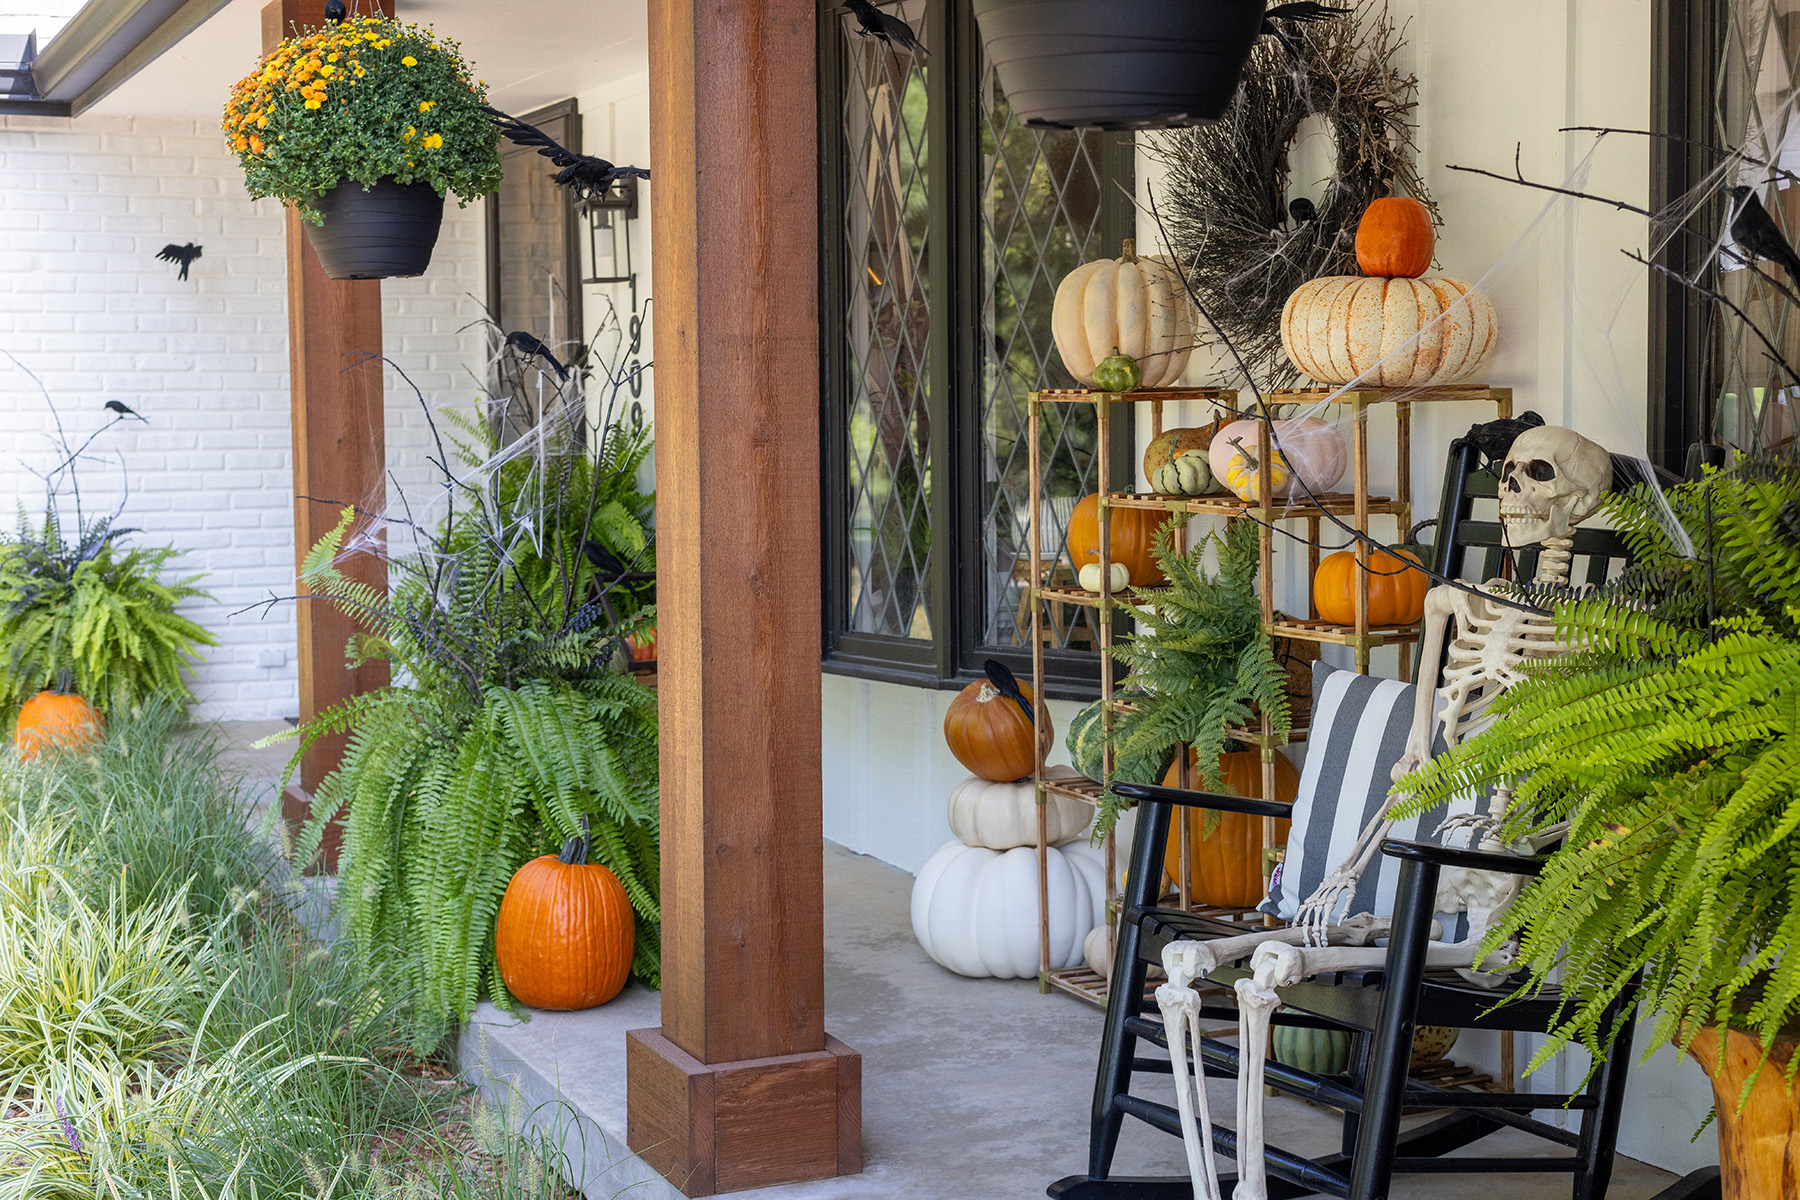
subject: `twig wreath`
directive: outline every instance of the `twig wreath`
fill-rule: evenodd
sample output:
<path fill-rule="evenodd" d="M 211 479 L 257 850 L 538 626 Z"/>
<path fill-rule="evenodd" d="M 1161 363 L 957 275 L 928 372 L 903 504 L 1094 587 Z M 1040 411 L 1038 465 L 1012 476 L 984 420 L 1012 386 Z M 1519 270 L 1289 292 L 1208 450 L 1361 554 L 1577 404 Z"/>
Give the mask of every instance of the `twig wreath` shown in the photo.
<path fill-rule="evenodd" d="M 1258 38 L 1231 109 L 1217 124 L 1171 131 L 1146 141 L 1147 153 L 1165 166 L 1164 215 L 1171 251 L 1209 311 L 1263 386 L 1290 386 L 1299 376 L 1281 348 L 1279 329 L 1282 307 L 1295 287 L 1318 276 L 1355 273 L 1354 239 L 1357 224 L 1369 202 L 1397 192 L 1412 195 L 1437 214 L 1412 158 L 1416 76 L 1402 73 L 1393 60 L 1404 41 L 1384 8 L 1365 25 L 1352 16 L 1313 23 L 1285 23 L 1279 37 Z M 1316 114 L 1327 120 L 1336 149 L 1335 167 L 1317 211 L 1289 212 L 1289 150 L 1304 120 Z"/>

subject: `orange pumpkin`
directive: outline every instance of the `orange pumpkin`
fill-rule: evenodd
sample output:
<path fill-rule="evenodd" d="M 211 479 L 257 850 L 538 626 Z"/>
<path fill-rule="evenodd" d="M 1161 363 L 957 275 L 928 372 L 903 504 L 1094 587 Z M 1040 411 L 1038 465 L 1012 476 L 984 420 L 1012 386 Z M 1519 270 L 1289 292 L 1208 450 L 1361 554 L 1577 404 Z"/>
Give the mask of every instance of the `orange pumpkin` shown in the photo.
<path fill-rule="evenodd" d="M 1368 621 L 1371 626 L 1409 625 L 1421 620 L 1430 578 L 1421 570 L 1411 569 L 1408 564 L 1421 565 L 1416 555 L 1400 547 L 1389 551 L 1370 551 L 1368 572 Z M 1321 620 L 1346 626 L 1355 622 L 1355 581 L 1356 563 L 1354 549 L 1332 553 L 1321 562 L 1313 580 L 1314 604 Z"/>
<path fill-rule="evenodd" d="M 1213 814 L 1219 818 L 1210 834 L 1203 833 L 1207 815 L 1203 810 L 1188 809 L 1190 892 L 1195 903 L 1231 907 L 1251 907 L 1264 898 L 1262 818 L 1234 813 Z M 1219 767 L 1225 793 L 1261 799 L 1263 776 L 1260 752 L 1252 750 L 1220 754 Z M 1291 804 L 1297 795 L 1298 772 L 1284 755 L 1275 755 L 1276 800 Z M 1177 827 L 1171 824 L 1163 869 L 1171 881 L 1179 879 L 1179 844 Z M 1276 844 L 1286 839 L 1290 822 L 1282 818 L 1276 822 Z M 1176 787 L 1177 769 L 1172 766 L 1163 784 Z M 1196 767 L 1191 770 L 1191 786 L 1202 787 Z"/>
<path fill-rule="evenodd" d="M 543 855 L 521 866 L 508 885 L 497 915 L 495 945 L 499 968 L 507 988 L 524 1005 L 547 1010 L 579 1010 L 603 1004 L 619 994 L 629 977 L 635 946 L 634 916 L 623 886 L 605 866 L 586 862 L 587 838 L 578 836 L 566 843 L 560 855 Z"/>
<path fill-rule="evenodd" d="M 29 760 L 42 748 L 54 745 L 65 749 L 78 751 L 88 746 L 100 736 L 104 728 L 101 716 L 84 698 L 74 694 L 45 690 L 28 699 L 21 708 L 15 728 L 15 746 L 20 759 Z"/>
<path fill-rule="evenodd" d="M 627 637 L 626 643 L 630 659 L 634 662 L 647 662 L 656 660 L 656 647 L 657 633 L 655 625 L 651 625 L 647 629 Z"/>
<path fill-rule="evenodd" d="M 1155 532 L 1168 520 L 1168 514 L 1161 511 L 1113 507 L 1110 511 L 1110 562 L 1124 564 L 1130 572 L 1130 584 L 1138 587 L 1162 585 L 1167 579 L 1154 557 Z M 1071 513 L 1067 533 L 1067 545 L 1076 570 L 1085 565 L 1100 562 L 1099 510 L 1097 494 L 1090 494 L 1079 502 Z"/>
<path fill-rule="evenodd" d="M 1418 200 L 1407 197 L 1389 197 L 1376 200 L 1369 205 L 1359 223 L 1355 240 L 1355 250 L 1359 267 L 1368 276 L 1418 278 L 1430 268 L 1435 246 L 1435 234 L 1429 210 Z"/>
<path fill-rule="evenodd" d="M 1038 758 L 1034 750 L 1033 721 L 1026 708 L 1036 705 L 1031 686 L 1017 683 L 1003 666 L 990 660 L 987 666 L 990 678 L 966 686 L 950 704 L 944 723 L 944 736 L 953 755 L 963 767 L 978 777 L 993 782 L 1012 782 L 1032 775 Z M 1041 746 L 1045 754 L 1054 743 L 1054 727 L 1047 709 L 1042 714 Z M 1016 687 L 1022 700 L 1005 694 L 1004 686 Z"/>

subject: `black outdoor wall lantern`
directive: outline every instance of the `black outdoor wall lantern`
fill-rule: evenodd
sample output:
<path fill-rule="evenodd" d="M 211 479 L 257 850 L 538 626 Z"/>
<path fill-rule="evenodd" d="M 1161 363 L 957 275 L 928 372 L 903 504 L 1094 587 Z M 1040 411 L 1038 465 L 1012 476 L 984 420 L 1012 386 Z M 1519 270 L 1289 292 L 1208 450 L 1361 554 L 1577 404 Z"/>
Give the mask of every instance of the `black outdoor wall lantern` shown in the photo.
<path fill-rule="evenodd" d="M 974 13 L 988 54 L 1013 112 L 1029 127 L 1129 130 L 1200 124 L 1218 120 L 1230 106 L 1251 47 L 1264 26 L 1265 0 L 973 0 Z"/>

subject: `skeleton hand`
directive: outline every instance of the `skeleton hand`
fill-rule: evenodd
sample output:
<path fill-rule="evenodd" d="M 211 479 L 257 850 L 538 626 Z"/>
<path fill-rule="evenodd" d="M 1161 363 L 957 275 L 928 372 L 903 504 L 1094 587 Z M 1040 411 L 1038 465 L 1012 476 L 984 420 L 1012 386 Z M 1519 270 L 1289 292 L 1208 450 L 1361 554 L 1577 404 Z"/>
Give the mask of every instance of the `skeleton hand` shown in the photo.
<path fill-rule="evenodd" d="M 1302 903 L 1296 913 L 1295 924 L 1304 927 L 1306 932 L 1305 945 L 1322 946 L 1328 944 L 1328 929 L 1354 901 L 1359 873 L 1340 869 L 1325 879 L 1312 895 Z"/>

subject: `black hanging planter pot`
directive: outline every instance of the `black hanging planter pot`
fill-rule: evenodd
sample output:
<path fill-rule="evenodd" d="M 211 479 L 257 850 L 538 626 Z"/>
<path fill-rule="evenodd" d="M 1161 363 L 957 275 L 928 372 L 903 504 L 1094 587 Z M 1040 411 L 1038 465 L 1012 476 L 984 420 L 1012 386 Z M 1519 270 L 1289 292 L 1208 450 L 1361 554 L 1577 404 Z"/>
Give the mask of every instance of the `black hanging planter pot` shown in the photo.
<path fill-rule="evenodd" d="M 361 183 L 347 180 L 317 198 L 315 205 L 324 218 L 322 225 L 303 223 L 309 240 L 326 273 L 333 279 L 372 279 L 418 276 L 428 267 L 442 221 L 443 196 L 426 183 L 400 184 L 386 177 L 365 191 Z"/>
<path fill-rule="evenodd" d="M 1228 109 L 1264 18 L 1265 0 L 974 0 L 973 9 L 988 54 L 1013 113 L 1029 127 L 1143 129 L 1199 124 L 1217 120 Z"/>

